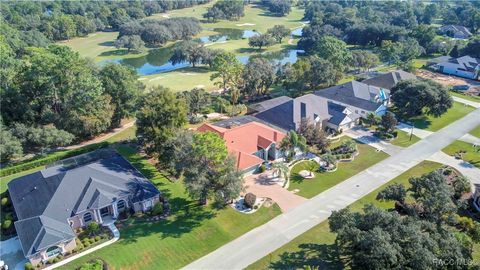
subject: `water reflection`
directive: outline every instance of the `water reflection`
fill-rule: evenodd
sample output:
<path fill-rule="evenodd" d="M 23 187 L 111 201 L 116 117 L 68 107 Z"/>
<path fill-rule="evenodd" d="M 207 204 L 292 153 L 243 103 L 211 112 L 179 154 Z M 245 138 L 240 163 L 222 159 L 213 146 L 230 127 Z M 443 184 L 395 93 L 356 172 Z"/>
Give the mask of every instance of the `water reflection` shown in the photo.
<path fill-rule="evenodd" d="M 101 65 L 114 62 L 117 63 L 134 68 L 140 76 L 162 73 L 183 68 L 190 66 L 187 62 L 180 63 L 173 65 L 168 61 L 172 54 L 172 47 L 166 47 L 164 48 L 150 50 L 147 55 L 133 58 L 117 58 L 105 60 L 98 63 Z M 214 42 L 218 42 L 248 38 L 252 36 L 259 35 L 259 33 L 253 30 L 243 30 L 227 28 L 216 28 L 212 30 L 220 34 L 210 36 L 200 37 L 199 40 L 205 43 Z M 241 63 L 246 64 L 250 57 L 264 57 L 271 60 L 276 64 L 294 63 L 298 60 L 298 55 L 303 53 L 303 51 L 294 49 L 275 52 L 264 53 L 251 56 L 247 55 L 241 55 L 236 57 Z"/>

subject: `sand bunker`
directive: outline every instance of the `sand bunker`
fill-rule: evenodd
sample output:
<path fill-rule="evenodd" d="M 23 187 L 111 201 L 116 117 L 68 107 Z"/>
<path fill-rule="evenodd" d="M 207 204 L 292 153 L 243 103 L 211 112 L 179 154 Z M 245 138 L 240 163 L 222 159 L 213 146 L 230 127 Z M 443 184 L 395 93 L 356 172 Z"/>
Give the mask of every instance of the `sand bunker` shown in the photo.
<path fill-rule="evenodd" d="M 248 23 L 245 23 L 241 24 L 236 24 L 236 26 L 253 26 L 256 24 Z"/>

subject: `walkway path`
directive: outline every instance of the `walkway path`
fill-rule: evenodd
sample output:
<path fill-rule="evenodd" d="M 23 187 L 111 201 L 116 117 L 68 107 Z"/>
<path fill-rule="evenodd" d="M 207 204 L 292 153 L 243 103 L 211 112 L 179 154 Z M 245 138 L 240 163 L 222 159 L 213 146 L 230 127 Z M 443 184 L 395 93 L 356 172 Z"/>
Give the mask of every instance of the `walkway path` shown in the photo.
<path fill-rule="evenodd" d="M 480 124 L 480 109 L 477 109 L 464 117 L 415 144 L 384 160 L 356 175 L 344 181 L 285 213 L 278 216 L 262 226 L 256 228 L 185 267 L 185 269 L 242 269 L 269 254 L 318 224 L 328 219 L 332 211 L 342 209 L 368 194 L 442 149 L 468 132 L 472 127 Z"/>
<path fill-rule="evenodd" d="M 118 240 L 120 236 L 120 234 L 118 230 L 115 226 L 113 222 L 110 222 L 107 226 L 111 231 L 114 236 L 112 239 L 99 245 L 92 248 L 86 250 L 80 253 L 67 258 L 57 263 L 56 263 L 44 268 L 43 270 L 50 270 L 64 265 L 72 261 L 91 253 L 96 251 L 104 247 L 112 244 Z"/>
<path fill-rule="evenodd" d="M 373 135 L 371 131 L 363 127 L 359 126 L 345 131 L 346 135 L 365 144 L 367 144 L 390 155 L 394 155 L 398 153 L 404 149 L 399 146 L 393 145 L 381 140 L 377 137 Z"/>
<path fill-rule="evenodd" d="M 470 134 L 464 134 L 466 135 L 462 136 L 459 140 L 469 143 L 473 144 L 480 145 L 480 138 L 477 137 Z"/>
<path fill-rule="evenodd" d="M 480 103 L 465 99 L 464 99 L 456 96 L 452 96 L 453 100 L 467 105 L 471 106 L 475 108 L 480 108 Z"/>
<path fill-rule="evenodd" d="M 307 199 L 293 193 L 282 187 L 279 183 L 275 181 L 276 178 L 271 178 L 271 172 L 267 172 L 259 175 L 252 175 L 248 176 L 245 180 L 245 186 L 247 192 L 251 192 L 259 197 L 264 197 L 269 198 L 276 202 L 284 213 L 307 201 Z"/>
<path fill-rule="evenodd" d="M 94 138 L 90 140 L 82 142 L 78 144 L 65 147 L 63 148 L 66 149 L 76 149 L 85 146 L 101 142 L 106 140 L 129 128 L 133 126 L 134 125 L 136 121 L 134 120 L 130 122 L 129 122 L 118 128 L 116 128 L 110 132 Z"/>

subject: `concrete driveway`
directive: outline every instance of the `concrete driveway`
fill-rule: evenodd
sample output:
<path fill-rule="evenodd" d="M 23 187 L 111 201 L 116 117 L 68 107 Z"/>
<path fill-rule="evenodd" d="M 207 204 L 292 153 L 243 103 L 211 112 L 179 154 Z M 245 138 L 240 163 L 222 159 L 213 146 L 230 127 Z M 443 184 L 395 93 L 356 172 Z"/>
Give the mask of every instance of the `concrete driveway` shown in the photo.
<path fill-rule="evenodd" d="M 14 237 L 7 240 L 0 242 L 0 258 L 8 265 L 10 270 L 23 270 L 25 265 L 27 261 L 24 256 L 23 253 L 20 242 L 18 237 Z"/>
<path fill-rule="evenodd" d="M 248 176 L 245 180 L 245 184 L 246 192 L 250 192 L 254 194 L 259 197 L 266 197 L 271 199 L 276 202 L 284 213 L 292 209 L 308 200 L 303 197 L 297 195 L 293 193 L 282 187 L 280 183 L 279 178 L 272 176 L 272 171 L 268 171 L 261 174 L 256 174 Z"/>

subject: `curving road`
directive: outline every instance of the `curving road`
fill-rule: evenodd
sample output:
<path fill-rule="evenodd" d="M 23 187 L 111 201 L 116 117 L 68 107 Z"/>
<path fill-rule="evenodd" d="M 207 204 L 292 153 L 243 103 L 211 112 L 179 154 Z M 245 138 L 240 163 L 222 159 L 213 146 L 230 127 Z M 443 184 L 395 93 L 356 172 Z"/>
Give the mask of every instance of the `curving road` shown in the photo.
<path fill-rule="evenodd" d="M 480 123 L 480 107 L 459 120 L 440 130 L 428 136 L 419 142 L 395 154 L 360 173 L 346 180 L 300 205 L 286 213 L 278 216 L 269 222 L 255 229 L 228 243 L 209 254 L 188 265 L 183 269 L 242 269 L 267 255 L 316 225 L 326 220 L 330 215 L 332 211 L 342 209 L 426 159 L 461 137 Z"/>

